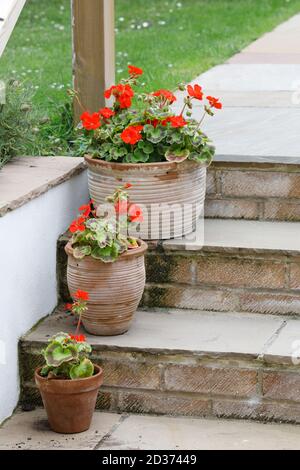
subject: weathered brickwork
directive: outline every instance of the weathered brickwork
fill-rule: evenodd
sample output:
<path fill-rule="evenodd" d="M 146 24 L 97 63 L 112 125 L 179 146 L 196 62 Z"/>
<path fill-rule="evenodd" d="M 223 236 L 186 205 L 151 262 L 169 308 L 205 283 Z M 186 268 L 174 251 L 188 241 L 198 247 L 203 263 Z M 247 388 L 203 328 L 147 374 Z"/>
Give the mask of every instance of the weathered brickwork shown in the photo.
<path fill-rule="evenodd" d="M 97 402 L 98 409 L 120 412 L 192 416 L 206 416 L 292 422 L 300 423 L 300 370 L 291 364 L 269 364 L 258 358 L 245 358 L 242 354 L 234 359 L 211 354 L 209 358 L 188 353 L 175 354 L 168 351 L 157 354 L 152 353 L 116 350 L 109 351 L 106 346 L 104 351 L 97 349 L 94 353 L 93 360 L 104 367 L 104 385 L 101 387 Z M 21 378 L 21 403 L 25 409 L 42 404 L 39 394 L 34 384 L 32 374 L 28 374 L 29 368 L 40 363 L 39 348 L 23 340 L 20 346 Z"/>
<path fill-rule="evenodd" d="M 226 218 L 256 220 L 263 220 L 300 221 L 300 170 L 299 165 L 265 164 L 233 163 L 226 163 L 214 162 L 209 169 L 208 174 L 207 196 L 205 207 L 205 217 L 212 218 Z"/>

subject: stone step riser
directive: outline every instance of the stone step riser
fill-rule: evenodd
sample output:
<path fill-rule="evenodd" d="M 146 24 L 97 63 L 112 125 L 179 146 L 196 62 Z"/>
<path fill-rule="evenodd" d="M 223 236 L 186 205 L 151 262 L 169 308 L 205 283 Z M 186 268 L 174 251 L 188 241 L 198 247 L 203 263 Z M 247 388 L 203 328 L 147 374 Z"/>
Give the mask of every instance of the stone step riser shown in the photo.
<path fill-rule="evenodd" d="M 207 193 L 205 209 L 205 218 L 220 218 L 276 221 L 300 221 L 300 165 L 237 163 L 228 163 L 214 162 L 209 169 L 207 180 Z"/>
<path fill-rule="evenodd" d="M 147 307 L 162 307 L 195 309 L 213 311 L 225 311 L 253 312 L 265 314 L 300 314 L 300 257 L 290 255 L 251 253 L 229 253 L 224 250 L 220 252 L 203 251 L 198 253 L 190 252 L 168 252 L 150 251 L 146 257 L 147 273 L 147 283 L 143 300 L 143 305 Z"/>
<path fill-rule="evenodd" d="M 150 249 L 146 257 L 147 282 L 141 306 L 150 307 L 177 308 L 227 312 L 234 311 L 267 314 L 287 314 L 300 315 L 300 257 L 290 254 L 250 252 L 240 250 L 235 252 L 224 249 L 216 252 L 206 250 L 199 252 L 187 251 L 183 252 L 170 250 Z M 66 280 L 66 267 L 67 259 L 64 249 L 66 238 L 62 236 L 58 243 L 58 279 L 61 301 L 66 302 L 70 301 Z"/>
<path fill-rule="evenodd" d="M 99 394 L 97 404 L 98 409 L 120 412 L 156 414 L 179 416 L 202 416 L 253 419 L 300 423 L 300 400 L 299 396 L 300 380 L 299 368 L 291 365 L 268 364 L 254 357 L 236 356 L 211 357 L 185 353 L 178 354 L 170 352 L 153 353 L 129 351 L 111 351 L 106 348 L 94 351 L 93 361 L 104 367 L 104 385 Z M 27 407 L 41 405 L 41 399 L 32 379 L 32 370 L 41 363 L 41 357 L 38 352 L 43 346 L 24 341 L 20 345 L 21 375 L 21 403 Z"/>

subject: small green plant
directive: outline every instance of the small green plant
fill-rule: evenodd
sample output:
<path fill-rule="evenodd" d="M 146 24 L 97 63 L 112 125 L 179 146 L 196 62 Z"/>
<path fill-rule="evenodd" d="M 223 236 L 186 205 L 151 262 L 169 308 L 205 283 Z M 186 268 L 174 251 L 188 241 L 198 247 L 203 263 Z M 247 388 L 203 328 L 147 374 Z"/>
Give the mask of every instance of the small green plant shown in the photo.
<path fill-rule="evenodd" d="M 94 368 L 93 364 L 88 357 L 92 350 L 91 346 L 87 343 L 84 335 L 73 335 L 62 332 L 55 334 L 50 340 L 47 347 L 42 352 L 46 363 L 41 370 L 40 375 L 52 379 L 69 379 L 73 380 L 92 376 L 94 372 Z"/>
<path fill-rule="evenodd" d="M 71 245 L 73 249 L 73 256 L 77 259 L 82 259 L 86 256 L 90 256 L 101 261 L 106 263 L 115 261 L 121 254 L 130 249 L 138 248 L 138 239 L 128 236 L 128 225 L 137 223 L 143 221 L 142 211 L 138 205 L 129 202 L 127 190 L 131 187 L 130 183 L 116 189 L 112 196 L 107 197 L 107 201 L 110 205 L 111 210 L 107 210 L 103 216 L 97 217 L 92 200 L 90 203 L 79 208 L 80 216 L 72 222 L 69 229 L 73 235 L 71 239 Z"/>

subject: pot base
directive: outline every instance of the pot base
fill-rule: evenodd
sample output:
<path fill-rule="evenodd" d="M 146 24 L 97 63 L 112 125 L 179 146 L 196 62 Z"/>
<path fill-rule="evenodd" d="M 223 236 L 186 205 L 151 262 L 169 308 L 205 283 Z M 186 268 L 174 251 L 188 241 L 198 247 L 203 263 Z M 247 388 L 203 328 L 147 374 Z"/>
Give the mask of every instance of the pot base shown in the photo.
<path fill-rule="evenodd" d="M 124 334 L 129 330 L 130 324 L 130 323 L 125 324 L 127 325 L 118 326 L 114 325 L 110 326 L 98 325 L 93 325 L 85 320 L 82 322 L 85 329 L 89 334 L 96 336 L 118 336 Z"/>

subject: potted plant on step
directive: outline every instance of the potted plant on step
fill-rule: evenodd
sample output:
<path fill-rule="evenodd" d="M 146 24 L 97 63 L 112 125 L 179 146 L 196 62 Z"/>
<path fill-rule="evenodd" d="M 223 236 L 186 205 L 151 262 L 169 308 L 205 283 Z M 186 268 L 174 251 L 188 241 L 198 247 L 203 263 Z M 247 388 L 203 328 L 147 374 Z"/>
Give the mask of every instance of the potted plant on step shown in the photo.
<path fill-rule="evenodd" d="M 136 229 L 143 219 L 140 207 L 130 202 L 127 191 L 132 185 L 126 184 L 115 191 L 113 195 L 107 198 L 107 204 L 100 205 L 96 213 L 92 202 L 80 208 L 81 214 L 70 226 L 72 237 L 64 249 L 68 255 L 67 276 L 67 281 L 70 293 L 73 299 L 78 300 L 78 290 L 88 291 L 87 307 L 82 313 L 81 317 L 83 325 L 88 332 L 95 335 L 119 335 L 127 331 L 143 294 L 145 283 L 145 272 L 144 255 L 148 245 L 135 237 Z"/>
<path fill-rule="evenodd" d="M 182 236 L 192 232 L 203 209 L 206 189 L 206 169 L 213 157 L 215 151 L 209 140 L 200 127 L 206 114 L 213 115 L 213 109 L 219 109 L 223 106 L 218 99 L 207 95 L 202 118 L 198 121 L 191 118 L 194 101 L 200 103 L 205 98 L 200 85 L 188 86 L 180 85 L 179 89 L 186 92 L 180 113 L 176 113 L 173 107 L 177 98 L 172 92 L 163 89 L 150 93 L 139 94 L 133 107 L 134 92 L 133 88 L 143 71 L 137 67 L 129 66 L 129 77 L 105 91 L 105 98 L 114 100 L 113 108 L 104 108 L 95 113 L 83 112 L 79 126 L 80 134 L 77 140 L 79 155 L 84 155 L 88 166 L 89 189 L 96 206 L 104 202 L 111 189 L 121 182 L 131 181 L 133 185 L 132 195 L 135 201 L 143 207 L 144 217 L 140 234 L 141 239 L 165 239 Z"/>
<path fill-rule="evenodd" d="M 53 431 L 60 433 L 78 433 L 87 430 L 90 425 L 96 402 L 98 391 L 103 381 L 103 370 L 98 366 L 93 364 L 88 357 L 91 352 L 91 347 L 85 340 L 84 335 L 70 335 L 66 333 L 58 333 L 50 339 L 47 348 L 41 352 L 45 359 L 45 365 L 36 369 L 35 374 L 35 382 L 41 394 L 44 406 L 46 410 L 50 426 Z"/>

